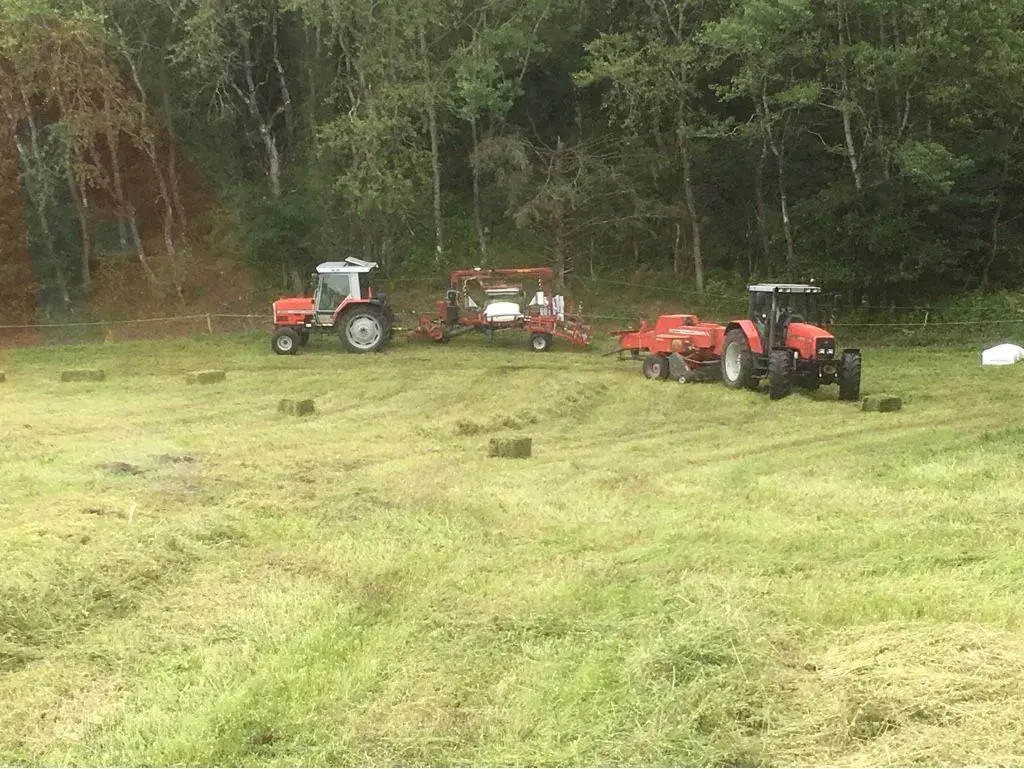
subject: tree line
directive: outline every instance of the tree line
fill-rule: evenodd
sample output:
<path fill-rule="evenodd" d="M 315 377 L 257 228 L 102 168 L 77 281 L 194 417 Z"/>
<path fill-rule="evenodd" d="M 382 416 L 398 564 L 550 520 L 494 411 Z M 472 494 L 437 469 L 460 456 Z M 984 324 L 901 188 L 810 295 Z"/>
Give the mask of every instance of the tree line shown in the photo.
<path fill-rule="evenodd" d="M 64 303 L 89 295 L 103 250 L 126 252 L 149 280 L 182 295 L 202 213 L 187 210 L 186 162 L 231 212 L 251 266 L 296 291 L 315 262 L 351 253 L 380 262 L 391 274 L 436 275 L 447 267 L 495 263 L 514 242 L 566 275 L 643 270 L 670 275 L 699 292 L 744 278 L 813 279 L 878 300 L 1020 286 L 1024 279 L 1024 139 L 1024 0 L 323 0 L 6 0 L 0 7 L 0 144 L 15 153 L 36 268 Z M 145 238 L 142 220 L 160 237 Z"/>

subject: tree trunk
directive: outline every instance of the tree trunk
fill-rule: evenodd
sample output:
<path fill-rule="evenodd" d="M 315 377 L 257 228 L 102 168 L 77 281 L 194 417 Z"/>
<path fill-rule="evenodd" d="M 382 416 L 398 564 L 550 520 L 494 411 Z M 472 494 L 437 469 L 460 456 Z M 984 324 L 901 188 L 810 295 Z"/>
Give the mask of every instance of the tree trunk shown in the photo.
<path fill-rule="evenodd" d="M 66 175 L 69 191 L 79 223 L 82 242 L 81 265 L 81 284 L 83 295 L 87 297 L 92 293 L 91 268 L 90 264 L 92 255 L 92 234 L 87 210 L 88 200 L 85 186 L 78 183 L 74 176 L 74 172 L 69 158 L 69 162 L 66 168 Z"/>
<path fill-rule="evenodd" d="M 845 63 L 842 66 L 842 78 L 840 94 L 841 101 L 840 108 L 842 118 L 847 155 L 856 190 L 860 191 L 862 187 L 862 181 L 859 168 L 859 163 L 852 128 L 852 121 L 851 110 L 848 99 L 848 80 Z M 848 37 L 846 33 L 847 25 L 844 9 L 841 2 L 838 7 L 838 22 L 839 44 L 841 48 L 845 49 Z"/>
<path fill-rule="evenodd" d="M 787 246 L 787 274 L 792 280 L 796 259 L 794 238 L 791 225 L 785 181 L 784 164 L 784 152 L 780 152 L 777 156 L 778 182 L 782 223 Z"/>
<path fill-rule="evenodd" d="M 764 174 L 768 151 L 767 135 L 762 131 L 761 151 L 755 167 L 755 208 L 762 253 L 762 258 L 767 262 L 770 256 L 770 242 L 767 224 L 767 219 L 764 189 Z M 755 273 L 756 263 L 751 270 L 751 276 Z"/>
<path fill-rule="evenodd" d="M 310 39 L 311 26 L 308 22 L 304 24 L 306 70 L 308 95 L 307 99 L 308 111 L 307 117 L 310 145 L 316 147 L 317 123 L 317 81 L 314 63 L 322 61 L 320 54 L 321 38 L 319 25 L 315 29 L 314 41 Z"/>
<path fill-rule="evenodd" d="M 983 264 L 980 287 L 983 292 L 987 292 L 990 287 L 990 271 L 997 257 L 999 244 L 998 237 L 1001 215 L 1004 203 L 1002 192 L 1000 191 L 997 198 L 997 205 L 993 217 L 991 225 L 991 233 L 988 257 Z"/>
<path fill-rule="evenodd" d="M 761 113 L 769 147 L 776 159 L 778 188 L 783 229 L 787 247 L 786 271 L 791 279 L 796 260 L 794 239 L 792 231 L 785 181 L 785 148 L 784 139 L 777 141 L 772 128 L 772 117 L 765 93 L 762 90 L 761 99 Z"/>
<path fill-rule="evenodd" d="M 128 219 L 131 234 L 139 260 L 150 281 L 154 286 L 158 285 L 157 278 L 150 265 L 144 248 L 138 226 L 134 208 L 129 202 L 129 215 Z"/>
<path fill-rule="evenodd" d="M 554 287 L 557 292 L 564 294 L 566 289 L 566 268 L 564 234 L 564 224 L 560 212 L 555 218 L 554 247 Z"/>
<path fill-rule="evenodd" d="M 476 156 L 478 148 L 478 134 L 476 118 L 471 119 L 472 147 L 473 157 L 472 164 L 472 182 L 474 221 L 478 244 L 478 254 L 481 264 L 486 264 L 486 256 L 487 242 L 482 219 L 480 187 L 480 173 L 478 160 Z"/>
<path fill-rule="evenodd" d="M 673 274 L 678 277 L 681 271 L 682 227 L 680 223 L 676 221 L 675 228 L 675 238 L 673 248 Z"/>
<path fill-rule="evenodd" d="M 185 304 L 182 288 L 177 276 L 176 267 L 177 251 L 174 240 L 174 231 L 175 213 L 167 183 L 164 178 L 155 146 L 152 142 L 146 141 L 146 152 L 150 159 L 154 174 L 158 182 L 159 194 L 164 206 L 163 221 L 163 234 L 165 249 L 171 270 L 172 279 L 175 291 L 181 303 Z"/>
<path fill-rule="evenodd" d="M 44 190 L 40 190 L 38 185 L 43 180 L 46 169 L 40 146 L 38 127 L 32 112 L 31 105 L 26 88 L 19 82 L 26 120 L 29 130 L 29 146 L 28 150 L 20 137 L 16 137 L 16 143 L 25 173 L 35 178 L 26 183 L 26 190 L 31 204 L 36 208 L 43 240 L 43 246 L 50 267 L 54 272 L 55 281 L 61 292 L 62 302 L 66 309 L 72 303 L 66 279 L 56 251 L 56 246 L 47 211 L 49 197 Z M 13 127 L 19 123 L 8 110 L 8 115 Z"/>
<path fill-rule="evenodd" d="M 280 59 L 278 33 L 278 17 L 275 9 L 272 19 L 272 33 L 273 61 L 278 78 L 285 121 L 286 138 L 290 140 L 294 139 L 294 118 L 292 101 L 284 69 Z"/>
<path fill-rule="evenodd" d="M 420 45 L 424 68 L 426 72 L 426 85 L 428 89 L 427 112 L 431 151 L 431 162 L 433 182 L 433 211 L 434 215 L 436 259 L 439 263 L 443 260 L 444 249 L 443 214 L 441 192 L 441 178 L 439 152 L 439 134 L 434 86 L 430 69 L 429 56 L 426 40 L 425 29 L 420 28 Z"/>
<path fill-rule="evenodd" d="M 689 141 L 685 138 L 680 139 L 680 148 L 683 164 L 683 174 L 684 194 L 686 202 L 687 210 L 691 225 L 691 248 L 693 263 L 696 289 L 698 293 L 704 293 L 704 282 L 703 259 L 701 237 L 701 225 L 693 193 L 692 170 Z"/>
<path fill-rule="evenodd" d="M 177 170 L 177 136 L 174 128 L 169 93 L 167 86 L 165 73 L 161 72 L 162 86 L 162 98 L 166 124 L 169 137 L 168 162 L 168 174 L 171 193 L 175 212 L 181 232 L 188 232 L 188 223 L 185 209 L 180 196 L 180 183 Z"/>
<path fill-rule="evenodd" d="M 266 152 L 268 165 L 267 174 L 272 197 L 277 201 L 282 195 L 281 179 L 281 159 L 271 124 L 272 120 L 265 120 L 259 108 L 259 99 L 253 75 L 253 65 L 248 44 L 243 36 L 242 42 L 243 62 L 247 93 L 241 94 L 251 116 L 255 122 Z"/>

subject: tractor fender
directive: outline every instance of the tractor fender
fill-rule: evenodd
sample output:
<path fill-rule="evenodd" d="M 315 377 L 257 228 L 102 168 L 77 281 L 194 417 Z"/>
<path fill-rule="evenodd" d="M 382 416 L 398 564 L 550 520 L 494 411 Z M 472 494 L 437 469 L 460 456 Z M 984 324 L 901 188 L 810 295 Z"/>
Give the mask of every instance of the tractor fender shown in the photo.
<path fill-rule="evenodd" d="M 347 310 L 356 305 L 369 306 L 377 306 L 377 302 L 368 299 L 347 297 L 341 303 L 335 311 L 332 320 L 333 325 L 337 325 L 341 317 Z"/>
<path fill-rule="evenodd" d="M 744 333 L 747 339 L 751 352 L 757 355 L 763 355 L 764 351 L 760 336 L 754 323 L 748 319 L 733 321 L 726 326 L 725 333 L 726 334 L 735 329 L 741 329 Z"/>

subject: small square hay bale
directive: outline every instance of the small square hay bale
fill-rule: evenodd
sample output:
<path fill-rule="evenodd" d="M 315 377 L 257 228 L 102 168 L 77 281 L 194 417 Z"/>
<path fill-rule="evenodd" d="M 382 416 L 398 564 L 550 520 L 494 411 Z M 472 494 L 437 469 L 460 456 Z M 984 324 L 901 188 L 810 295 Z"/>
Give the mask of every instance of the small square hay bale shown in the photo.
<path fill-rule="evenodd" d="M 6 375 L 4 371 L 0 369 L 0 383 L 5 382 L 6 380 Z"/>
<path fill-rule="evenodd" d="M 902 398 L 894 396 L 870 396 L 863 399 L 862 410 L 868 412 L 893 412 L 901 410 L 903 403 Z"/>
<path fill-rule="evenodd" d="M 100 382 L 105 380 L 105 371 L 98 369 L 75 369 L 73 370 L 64 370 L 61 374 L 61 382 Z"/>
<path fill-rule="evenodd" d="M 286 399 L 282 399 L 279 403 L 278 411 L 295 416 L 303 416 L 315 413 L 315 404 L 312 399 L 308 399 L 296 401 Z"/>
<path fill-rule="evenodd" d="M 201 370 L 188 373 L 185 380 L 189 384 L 209 384 L 224 381 L 226 377 L 226 372 L 222 370 Z"/>
<path fill-rule="evenodd" d="M 524 438 L 494 438 L 490 439 L 489 454 L 490 457 L 516 458 L 529 458 L 532 454 L 532 438 L 526 437 Z"/>

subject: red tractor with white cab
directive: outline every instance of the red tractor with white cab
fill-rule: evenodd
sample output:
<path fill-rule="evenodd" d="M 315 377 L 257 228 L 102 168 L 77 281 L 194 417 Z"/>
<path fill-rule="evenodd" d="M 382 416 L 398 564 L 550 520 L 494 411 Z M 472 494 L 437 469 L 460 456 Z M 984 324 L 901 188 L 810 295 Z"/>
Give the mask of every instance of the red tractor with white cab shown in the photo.
<path fill-rule="evenodd" d="M 382 348 L 391 339 L 395 317 L 386 294 L 374 292 L 369 275 L 378 267 L 376 263 L 349 257 L 341 262 L 326 262 L 319 265 L 312 277 L 313 297 L 280 298 L 273 304 L 274 328 L 271 337 L 271 346 L 274 352 L 281 355 L 296 354 L 298 348 L 307 344 L 312 333 L 338 333 L 343 347 L 350 352 L 359 353 L 373 352 Z"/>
<path fill-rule="evenodd" d="M 817 300 L 821 287 L 811 284 L 764 283 L 749 286 L 748 317 L 722 325 L 699 320 L 695 315 L 661 315 L 652 329 L 644 320 L 640 328 L 613 332 L 621 338 L 617 352 L 630 351 L 636 357 L 645 352 L 644 375 L 653 379 L 675 378 L 682 383 L 703 377 L 722 378 L 728 387 L 757 389 L 763 377 L 768 379 L 770 399 L 787 397 L 795 386 L 814 391 L 824 384 L 838 384 L 840 400 L 855 401 L 860 399 L 861 357 L 859 349 L 848 348 L 837 358 L 835 336 L 815 324 L 818 316 Z"/>

